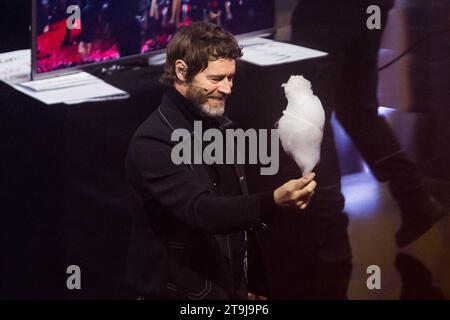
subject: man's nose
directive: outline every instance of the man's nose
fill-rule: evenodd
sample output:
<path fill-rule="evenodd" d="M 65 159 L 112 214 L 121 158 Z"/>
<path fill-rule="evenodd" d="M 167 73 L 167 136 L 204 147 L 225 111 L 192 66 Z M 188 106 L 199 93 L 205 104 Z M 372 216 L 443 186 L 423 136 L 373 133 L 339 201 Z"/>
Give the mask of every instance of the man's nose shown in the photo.
<path fill-rule="evenodd" d="M 220 82 L 218 89 L 219 92 L 225 95 L 230 95 L 232 91 L 232 85 L 233 87 L 232 81 L 226 78 Z"/>

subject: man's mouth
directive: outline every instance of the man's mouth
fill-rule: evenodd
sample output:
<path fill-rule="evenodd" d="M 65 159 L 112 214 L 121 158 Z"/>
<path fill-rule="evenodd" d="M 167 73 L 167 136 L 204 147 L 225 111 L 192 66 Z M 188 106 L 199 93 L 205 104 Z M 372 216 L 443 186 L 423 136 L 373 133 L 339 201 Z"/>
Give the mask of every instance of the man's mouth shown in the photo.
<path fill-rule="evenodd" d="M 218 101 L 223 101 L 226 99 L 224 97 L 220 97 L 212 96 L 208 98 L 211 99 Z"/>

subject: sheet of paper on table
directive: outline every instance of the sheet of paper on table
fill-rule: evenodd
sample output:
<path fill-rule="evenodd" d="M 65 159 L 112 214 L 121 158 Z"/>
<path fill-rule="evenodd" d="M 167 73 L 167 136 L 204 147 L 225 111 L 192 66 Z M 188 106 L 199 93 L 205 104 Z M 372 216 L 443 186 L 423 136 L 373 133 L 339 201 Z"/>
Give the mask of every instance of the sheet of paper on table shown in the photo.
<path fill-rule="evenodd" d="M 326 56 L 328 53 L 312 49 L 291 44 L 285 43 L 263 38 L 250 38 L 239 41 L 239 44 L 243 46 L 243 54 L 242 60 L 260 66 L 268 66 L 281 64 Z"/>
<path fill-rule="evenodd" d="M 2 54 L 0 54 L 0 80 L 11 86 L 15 89 L 48 105 L 60 103 L 71 104 L 76 104 L 86 102 L 104 101 L 111 100 L 125 99 L 129 97 L 128 93 L 111 85 L 96 77 L 85 72 L 79 72 L 67 75 L 34 81 L 30 81 L 31 65 L 31 50 L 21 50 Z"/>
<path fill-rule="evenodd" d="M 29 80 L 30 76 L 31 66 L 31 50 L 19 50 L 0 54 L 0 80 L 10 83 L 16 83 Z"/>

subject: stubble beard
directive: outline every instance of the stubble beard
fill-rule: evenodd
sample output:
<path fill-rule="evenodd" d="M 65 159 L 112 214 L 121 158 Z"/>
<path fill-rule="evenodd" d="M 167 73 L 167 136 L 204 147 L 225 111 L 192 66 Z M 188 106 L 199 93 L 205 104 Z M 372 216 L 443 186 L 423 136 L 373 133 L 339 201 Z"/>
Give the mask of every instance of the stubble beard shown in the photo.
<path fill-rule="evenodd" d="M 212 107 L 213 106 L 208 105 L 208 99 L 210 96 L 204 92 L 204 89 L 190 85 L 187 91 L 187 98 L 192 101 L 197 108 L 204 114 L 210 117 L 218 117 L 223 115 L 225 111 L 225 101 L 220 105 Z"/>

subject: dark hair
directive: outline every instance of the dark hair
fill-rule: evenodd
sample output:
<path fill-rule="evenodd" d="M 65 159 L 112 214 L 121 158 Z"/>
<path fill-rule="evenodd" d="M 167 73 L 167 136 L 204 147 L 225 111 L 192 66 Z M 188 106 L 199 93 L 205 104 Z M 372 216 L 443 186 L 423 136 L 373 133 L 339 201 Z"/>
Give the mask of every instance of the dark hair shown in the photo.
<path fill-rule="evenodd" d="M 176 78 L 175 62 L 179 59 L 183 60 L 187 65 L 188 69 L 185 76 L 187 82 L 191 82 L 195 75 L 207 68 L 209 61 L 214 61 L 222 58 L 235 60 L 243 55 L 241 48 L 232 34 L 225 31 L 220 27 L 213 24 L 201 22 L 195 22 L 189 26 L 183 27 L 177 31 L 170 42 L 167 47 L 167 58 L 164 68 L 164 72 L 159 81 L 166 85 L 172 86 Z"/>

